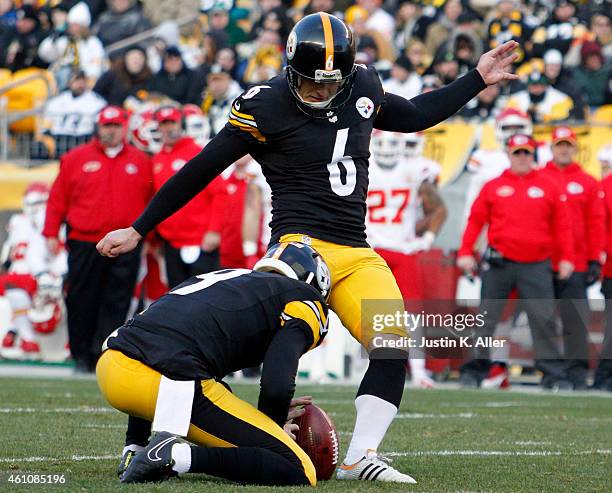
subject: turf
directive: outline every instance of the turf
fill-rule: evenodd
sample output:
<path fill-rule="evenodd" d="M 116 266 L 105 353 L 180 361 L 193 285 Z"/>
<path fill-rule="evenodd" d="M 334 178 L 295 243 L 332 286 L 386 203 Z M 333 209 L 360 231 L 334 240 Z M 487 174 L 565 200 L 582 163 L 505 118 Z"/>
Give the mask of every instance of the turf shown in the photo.
<path fill-rule="evenodd" d="M 537 393 L 449 390 L 407 390 L 400 412 L 380 450 L 393 458 L 393 465 L 411 474 L 420 482 L 416 485 L 392 485 L 332 481 L 319 483 L 320 490 L 331 492 L 438 491 L 545 492 L 608 492 L 612 490 L 612 396 L 592 395 L 556 395 Z M 123 440 L 125 417 L 108 406 L 100 394 L 94 380 L 53 380 L 0 378 L 0 491 L 35 491 L 39 490 L 103 492 L 112 491 L 140 492 L 149 491 L 211 492 L 306 491 L 300 488 L 284 488 L 244 487 L 202 476 L 188 476 L 159 485 L 120 485 L 114 474 Z M 297 395 L 313 394 L 316 402 L 331 415 L 340 433 L 341 446 L 346 447 L 354 421 L 353 388 L 338 386 L 313 387 L 299 386 Z M 58 486 L 18 486 L 7 483 L 7 474 L 26 472 L 65 474 L 68 483 Z M 234 385 L 234 392 L 252 402 L 256 400 L 257 385 Z"/>

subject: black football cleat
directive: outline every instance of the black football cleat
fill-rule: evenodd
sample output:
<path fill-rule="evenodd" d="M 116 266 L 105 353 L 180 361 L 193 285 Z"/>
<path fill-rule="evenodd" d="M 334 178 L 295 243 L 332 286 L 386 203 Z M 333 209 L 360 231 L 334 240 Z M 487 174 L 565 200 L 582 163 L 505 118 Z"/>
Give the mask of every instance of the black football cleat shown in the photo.
<path fill-rule="evenodd" d="M 172 458 L 172 446 L 179 442 L 179 438 L 167 432 L 158 432 L 151 440 L 148 446 L 142 451 L 137 453 L 128 464 L 127 468 L 120 478 L 121 482 L 126 483 L 159 482 L 165 481 L 170 477 L 176 475 L 172 468 L 174 462 Z"/>

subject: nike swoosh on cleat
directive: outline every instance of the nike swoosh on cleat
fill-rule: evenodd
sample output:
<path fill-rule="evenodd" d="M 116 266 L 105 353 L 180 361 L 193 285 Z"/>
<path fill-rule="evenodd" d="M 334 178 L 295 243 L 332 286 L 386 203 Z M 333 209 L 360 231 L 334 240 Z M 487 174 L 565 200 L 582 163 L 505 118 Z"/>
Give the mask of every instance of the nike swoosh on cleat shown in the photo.
<path fill-rule="evenodd" d="M 158 451 L 167 444 L 171 442 L 176 440 L 176 437 L 169 437 L 158 444 L 147 452 L 147 455 L 148 459 L 154 462 L 162 460 L 162 458 L 158 456 Z M 152 457 L 152 453 L 154 453 L 155 457 Z"/>

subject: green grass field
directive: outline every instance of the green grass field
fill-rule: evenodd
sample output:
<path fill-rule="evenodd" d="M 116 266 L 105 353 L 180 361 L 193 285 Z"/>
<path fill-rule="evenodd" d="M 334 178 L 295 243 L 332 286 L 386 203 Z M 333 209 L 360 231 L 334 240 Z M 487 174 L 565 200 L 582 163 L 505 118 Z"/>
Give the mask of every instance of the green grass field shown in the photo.
<path fill-rule="evenodd" d="M 380 450 L 393 458 L 393 465 L 418 479 L 418 485 L 393 485 L 332 481 L 320 483 L 319 489 L 329 492 L 433 491 L 544 492 L 612 492 L 612 396 L 592 395 L 556 395 L 535 393 L 449 390 L 407 390 L 399 414 Z M 124 435 L 125 417 L 108 406 L 100 394 L 94 380 L 55 380 L 0 378 L 0 491 L 39 491 L 43 490 L 100 492 L 115 491 L 245 492 L 258 491 L 305 491 L 300 488 L 275 489 L 238 486 L 202 476 L 188 476 L 158 485 L 120 485 L 114 474 Z M 342 449 L 348 444 L 354 420 L 353 387 L 330 386 L 320 387 L 299 386 L 297 395 L 313 394 L 316 402 L 330 414 L 339 430 Z M 54 488 L 47 486 L 15 486 L 7 482 L 8 473 L 28 473 L 65 474 L 68 483 Z M 256 400 L 258 387 L 253 385 L 235 385 L 234 392 L 252 402 Z"/>

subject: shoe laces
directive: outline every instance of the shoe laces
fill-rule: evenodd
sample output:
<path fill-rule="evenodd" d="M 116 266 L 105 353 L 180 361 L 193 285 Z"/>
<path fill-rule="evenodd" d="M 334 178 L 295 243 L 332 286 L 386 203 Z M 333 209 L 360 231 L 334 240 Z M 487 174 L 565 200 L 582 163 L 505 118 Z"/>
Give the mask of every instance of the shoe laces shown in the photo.
<path fill-rule="evenodd" d="M 390 464 L 394 460 L 389 457 L 382 455 L 377 454 L 379 453 L 372 453 L 368 458 L 374 462 L 375 464 L 383 466 L 387 468 L 394 469 Z"/>

